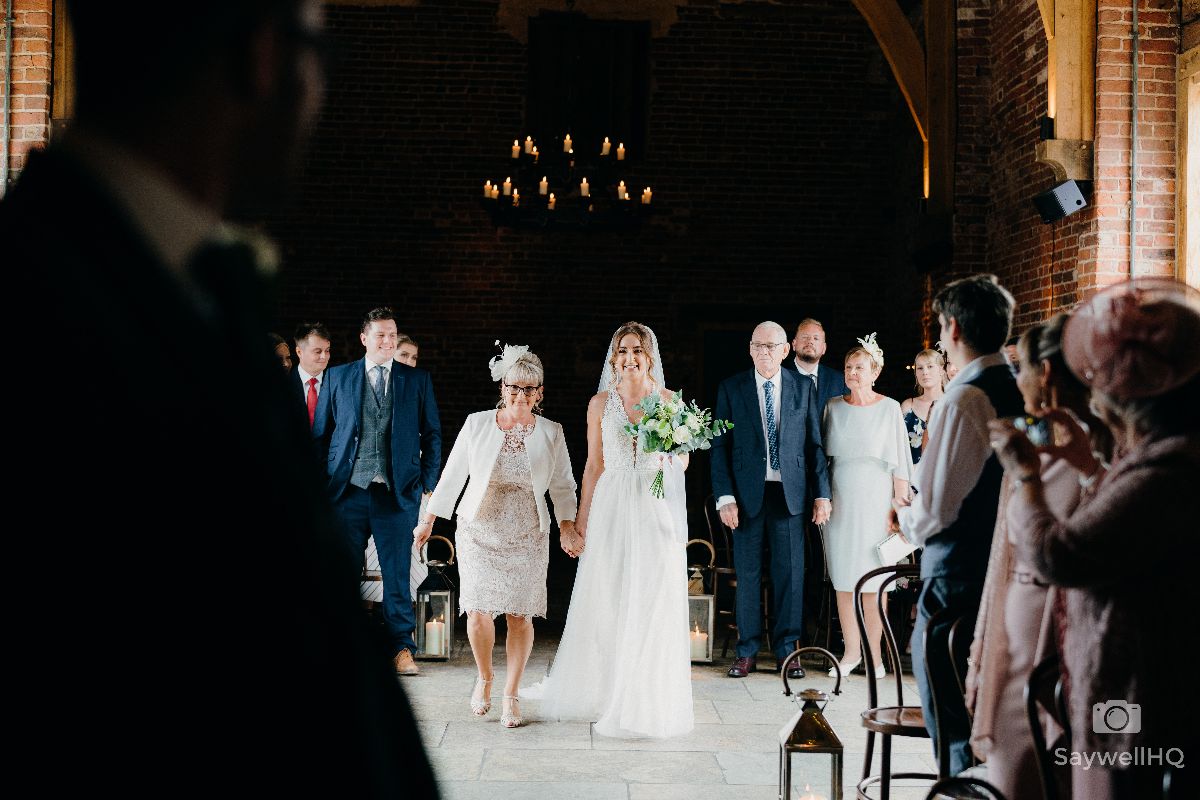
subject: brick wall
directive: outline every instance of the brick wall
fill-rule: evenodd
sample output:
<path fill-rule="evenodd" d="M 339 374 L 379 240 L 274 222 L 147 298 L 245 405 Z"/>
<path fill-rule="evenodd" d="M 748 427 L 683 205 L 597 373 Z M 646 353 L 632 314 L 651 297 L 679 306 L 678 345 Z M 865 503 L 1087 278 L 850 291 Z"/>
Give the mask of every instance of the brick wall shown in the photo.
<path fill-rule="evenodd" d="M 990 62 L 992 78 L 985 113 L 990 131 L 986 185 L 991 199 L 987 216 L 988 266 L 1016 295 L 1019 305 L 1015 324 L 1018 330 L 1073 305 L 1090 291 L 1129 275 L 1130 104 L 1132 17 L 1130 5 L 1101 0 L 1097 8 L 1095 181 L 1088 208 L 1052 224 L 1042 224 L 1029 200 L 1056 182 L 1049 168 L 1035 161 L 1039 117 L 1046 112 L 1046 41 L 1035 0 L 996 0 L 991 3 L 991 33 L 980 42 Z M 1158 0 L 1142 0 L 1139 5 L 1140 50 L 1137 274 L 1173 274 L 1175 238 L 1174 70 L 1179 31 L 1176 4 Z"/>
<path fill-rule="evenodd" d="M 856 337 L 876 330 L 890 360 L 882 382 L 888 392 L 904 398 L 912 388 L 903 366 L 922 345 L 919 310 L 925 287 L 905 252 L 920 190 L 918 138 L 883 57 L 863 19 L 843 0 L 805 0 L 782 5 L 691 3 L 678 7 L 678 21 L 652 43 L 652 85 L 648 150 L 631 169 L 638 187 L 652 184 L 659 215 L 638 232 L 597 234 L 528 232 L 494 228 L 476 199 L 484 179 L 504 180 L 511 141 L 525 136 L 522 126 L 526 66 L 524 46 L 497 27 L 495 2 L 447 2 L 408 8 L 329 8 L 329 24 L 346 54 L 331 89 L 297 209 L 271 224 L 288 254 L 280 302 L 281 329 L 305 318 L 322 318 L 334 328 L 338 360 L 361 356 L 356 319 L 369 306 L 387 302 L 399 311 L 402 329 L 421 342 L 423 363 L 434 373 L 447 428 L 454 433 L 466 413 L 493 403 L 495 388 L 485 371 L 495 340 L 530 343 L 548 368 L 547 414 L 567 423 L 570 447 L 580 467 L 584 454 L 584 415 L 612 329 L 629 318 L 650 323 L 662 340 L 669 383 L 710 404 L 716 379 L 750 366 L 744 345 L 755 322 L 772 317 L 790 329 L 807 314 L 825 320 L 831 342 L 828 362 L 837 365 Z"/>
<path fill-rule="evenodd" d="M 27 153 L 32 148 L 44 144 L 49 134 L 50 109 L 52 20 L 51 12 L 52 0 L 15 0 L 14 9 L 11 118 L 12 133 L 9 150 L 9 181 L 15 180 L 24 165 Z M 3 8 L 0 8 L 0 93 L 4 86 Z"/>

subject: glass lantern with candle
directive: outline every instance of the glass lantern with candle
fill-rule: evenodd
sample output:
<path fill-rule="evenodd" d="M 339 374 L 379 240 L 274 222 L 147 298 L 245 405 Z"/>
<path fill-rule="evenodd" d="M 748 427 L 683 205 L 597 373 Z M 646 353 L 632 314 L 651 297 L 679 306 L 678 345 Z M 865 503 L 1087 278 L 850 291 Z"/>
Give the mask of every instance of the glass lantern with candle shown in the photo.
<path fill-rule="evenodd" d="M 836 681 L 832 694 L 840 695 L 842 676 L 837 658 L 823 648 L 810 646 L 797 649 L 784 660 L 781 671 L 784 688 L 783 694 L 793 699 L 799 707 L 795 714 L 779 731 L 779 800 L 792 800 L 793 757 L 800 755 L 830 756 L 830 797 L 834 800 L 842 800 L 842 791 L 844 747 L 835 731 L 822 713 L 830 698 L 827 693 L 814 689 L 805 689 L 797 694 L 792 691 L 787 676 L 788 669 L 807 653 L 817 653 L 833 665 Z M 826 799 L 807 786 L 801 800 Z"/>
<path fill-rule="evenodd" d="M 435 535 L 430 537 L 430 541 L 440 540 L 448 546 L 450 553 L 449 561 L 427 560 L 428 541 L 422 551 L 421 558 L 429 567 L 429 573 L 418 587 L 415 600 L 417 658 L 428 660 L 447 660 L 451 657 L 454 638 L 454 625 L 457 614 L 455 586 L 448 573 L 448 568 L 454 564 L 455 552 L 453 543 L 445 537 Z"/>
<path fill-rule="evenodd" d="M 712 635 L 714 614 L 714 596 L 710 594 L 695 594 L 688 596 L 689 620 L 689 637 L 692 662 L 709 663 L 713 662 L 713 639 Z"/>

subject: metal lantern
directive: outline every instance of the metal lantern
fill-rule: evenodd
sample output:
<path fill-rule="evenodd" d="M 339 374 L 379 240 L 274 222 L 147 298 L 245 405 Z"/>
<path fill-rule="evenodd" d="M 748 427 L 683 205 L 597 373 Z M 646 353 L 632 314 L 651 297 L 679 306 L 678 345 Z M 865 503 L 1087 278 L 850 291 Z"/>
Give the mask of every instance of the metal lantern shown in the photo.
<path fill-rule="evenodd" d="M 710 555 L 709 565 L 688 565 L 688 575 L 689 638 L 692 662 L 711 663 L 713 659 L 713 627 L 715 610 L 714 595 L 705 592 L 707 582 L 706 578 L 715 565 L 716 554 L 712 544 L 702 539 L 692 539 L 686 545 L 701 544 L 708 548 Z"/>
<path fill-rule="evenodd" d="M 455 550 L 453 543 L 445 537 L 434 535 L 429 540 L 437 539 L 446 543 L 450 551 L 449 561 L 427 560 L 428 543 L 422 548 L 421 561 L 429 566 L 429 573 L 418 587 L 415 602 L 417 658 L 428 660 L 448 660 L 451 656 L 454 637 L 454 625 L 457 614 L 455 586 L 447 573 L 447 568 L 454 564 Z"/>
<path fill-rule="evenodd" d="M 791 788 L 792 756 L 799 754 L 827 754 L 831 756 L 831 800 L 842 800 L 842 788 L 843 744 L 823 714 L 823 710 L 829 699 L 829 695 L 816 689 L 805 689 L 799 693 L 800 709 L 779 732 L 780 753 L 779 800 L 791 800 Z M 812 652 L 820 654 L 832 664 L 836 672 L 836 681 L 833 694 L 839 695 L 842 676 L 837 658 L 827 650 L 817 647 L 803 647 L 796 650 L 785 659 L 781 672 L 784 688 L 783 694 L 797 700 L 790 689 L 787 673 L 793 662 L 798 661 L 802 654 Z"/>

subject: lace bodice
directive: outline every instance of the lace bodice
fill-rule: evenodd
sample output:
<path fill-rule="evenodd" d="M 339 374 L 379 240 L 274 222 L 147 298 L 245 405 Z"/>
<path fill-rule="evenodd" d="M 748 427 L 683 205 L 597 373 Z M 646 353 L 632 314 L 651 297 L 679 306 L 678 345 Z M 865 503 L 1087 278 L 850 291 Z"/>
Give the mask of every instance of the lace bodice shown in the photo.
<path fill-rule="evenodd" d="M 602 438 L 604 465 L 605 470 L 629 470 L 649 467 L 648 456 L 636 454 L 636 440 L 625 432 L 624 428 L 630 421 L 620 396 L 615 389 L 609 391 L 604 413 L 602 417 Z"/>
<path fill-rule="evenodd" d="M 534 425 L 518 425 L 504 432 L 504 440 L 489 482 L 494 485 L 532 490 L 532 481 L 528 456 L 525 446 L 525 440 L 534 429 Z"/>

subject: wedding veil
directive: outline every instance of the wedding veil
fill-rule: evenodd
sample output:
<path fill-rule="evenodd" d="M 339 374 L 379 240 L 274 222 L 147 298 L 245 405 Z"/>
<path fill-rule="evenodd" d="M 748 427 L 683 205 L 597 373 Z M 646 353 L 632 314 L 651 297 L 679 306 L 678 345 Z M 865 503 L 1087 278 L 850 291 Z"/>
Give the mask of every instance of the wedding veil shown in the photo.
<path fill-rule="evenodd" d="M 602 366 L 597 392 L 606 392 L 614 388 L 619 382 L 619 376 L 613 369 L 611 364 L 617 344 L 615 333 L 610 340 L 610 344 Z M 649 326 L 639 323 L 634 323 L 645 329 L 649 333 L 652 364 L 650 375 L 656 386 L 660 390 L 666 387 L 658 341 L 656 335 Z M 628 326 L 622 325 L 618 330 Z"/>

